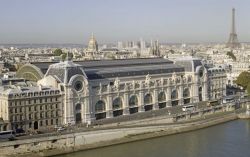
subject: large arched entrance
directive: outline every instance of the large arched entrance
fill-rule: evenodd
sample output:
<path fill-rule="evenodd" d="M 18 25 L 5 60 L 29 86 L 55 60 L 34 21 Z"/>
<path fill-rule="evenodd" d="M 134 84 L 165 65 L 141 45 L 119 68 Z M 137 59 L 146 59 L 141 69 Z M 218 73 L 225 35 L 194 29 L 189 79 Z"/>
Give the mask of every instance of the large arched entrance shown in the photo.
<path fill-rule="evenodd" d="M 190 103 L 190 92 L 189 88 L 185 88 L 183 92 L 184 104 L 186 104 Z"/>
<path fill-rule="evenodd" d="M 171 93 L 171 102 L 172 106 L 177 106 L 178 104 L 178 94 L 176 89 L 174 89 Z"/>
<path fill-rule="evenodd" d="M 130 114 L 137 113 L 138 111 L 138 99 L 136 95 L 134 95 L 130 97 L 129 102 L 129 110 Z"/>
<path fill-rule="evenodd" d="M 119 97 L 118 97 L 114 99 L 112 104 L 113 110 L 113 115 L 114 117 L 119 116 L 123 114 L 123 108 L 122 110 L 123 103 L 121 98 Z"/>
<path fill-rule="evenodd" d="M 166 106 L 166 96 L 165 91 L 164 93 L 163 91 L 159 93 L 158 98 L 158 105 L 160 109 L 163 108 L 167 107 Z"/>
<path fill-rule="evenodd" d="M 79 102 L 77 105 L 76 103 L 75 110 L 75 119 L 76 123 L 81 123 L 82 122 L 81 109 L 81 105 Z"/>
<path fill-rule="evenodd" d="M 145 95 L 144 100 L 144 105 L 145 103 L 144 107 L 145 111 L 148 111 L 153 109 L 152 99 L 153 101 L 152 96 L 152 95 L 148 93 L 148 94 Z"/>
<path fill-rule="evenodd" d="M 96 120 L 106 118 L 106 111 L 105 102 L 101 100 L 99 100 L 95 105 L 95 114 Z"/>

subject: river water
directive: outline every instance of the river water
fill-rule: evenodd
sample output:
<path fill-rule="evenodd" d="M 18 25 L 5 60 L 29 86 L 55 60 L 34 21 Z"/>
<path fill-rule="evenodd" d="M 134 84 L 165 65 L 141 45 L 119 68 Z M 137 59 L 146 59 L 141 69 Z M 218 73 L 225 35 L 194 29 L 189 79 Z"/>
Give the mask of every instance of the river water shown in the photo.
<path fill-rule="evenodd" d="M 237 120 L 199 130 L 185 133 L 162 137 L 140 141 L 129 143 L 112 146 L 73 153 L 65 155 L 60 155 L 60 157 L 250 157 L 250 120 Z"/>

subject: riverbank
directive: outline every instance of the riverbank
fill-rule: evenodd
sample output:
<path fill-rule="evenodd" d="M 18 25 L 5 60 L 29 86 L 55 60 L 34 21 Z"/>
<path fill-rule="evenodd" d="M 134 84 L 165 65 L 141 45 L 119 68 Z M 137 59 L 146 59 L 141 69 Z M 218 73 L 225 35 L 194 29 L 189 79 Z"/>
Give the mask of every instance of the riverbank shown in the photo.
<path fill-rule="evenodd" d="M 248 115 L 244 113 L 240 114 L 237 116 L 241 119 L 250 119 L 250 115 Z"/>
<path fill-rule="evenodd" d="M 152 130 L 151 129 L 143 128 L 141 129 L 146 129 L 142 132 L 138 131 L 138 133 L 134 133 L 128 134 L 122 138 L 112 140 L 108 141 L 103 141 L 96 143 L 95 144 L 81 147 L 77 147 L 73 150 L 76 151 L 85 150 L 98 148 L 103 147 L 120 144 L 125 143 L 142 140 L 159 137 L 182 133 L 201 129 L 227 122 L 238 119 L 237 115 L 233 113 L 221 117 L 217 117 L 208 121 L 208 119 L 190 123 L 188 124 L 182 124 L 182 126 L 176 126 L 168 127 L 160 126 Z M 54 151 L 49 151 L 42 154 L 45 156 L 49 156 L 58 155 L 53 153 L 55 153 L 55 151 Z"/>
<path fill-rule="evenodd" d="M 64 135 L 60 135 L 48 137 L 44 137 L 36 139 L 28 139 L 19 141 L 15 141 L 5 142 L 0 144 L 0 148 L 1 156 L 37 156 L 35 157 L 44 156 L 50 156 L 69 153 L 77 151 L 102 147 L 123 143 L 146 139 L 151 138 L 169 135 L 191 131 L 204 128 L 237 119 L 238 117 L 235 112 L 227 112 L 223 114 L 219 113 L 215 113 L 212 117 L 204 118 L 200 118 L 192 121 L 188 121 L 181 124 L 159 124 L 151 126 L 135 126 L 127 128 L 117 128 L 76 133 Z"/>

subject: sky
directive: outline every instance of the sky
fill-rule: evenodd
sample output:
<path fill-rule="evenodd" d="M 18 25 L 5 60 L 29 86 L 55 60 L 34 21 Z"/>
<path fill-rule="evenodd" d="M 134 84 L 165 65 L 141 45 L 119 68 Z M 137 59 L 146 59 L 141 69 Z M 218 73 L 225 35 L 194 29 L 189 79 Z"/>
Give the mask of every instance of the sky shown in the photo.
<path fill-rule="evenodd" d="M 194 42 L 198 43 L 211 42 L 227 42 L 231 27 L 231 10 L 234 6 L 236 10 L 236 31 L 240 42 L 250 42 L 250 0 L 0 0 L 0 43 L 11 44 L 31 43 L 36 44 L 63 43 L 86 44 L 93 31 L 98 43 L 108 43 L 120 41 L 127 41 L 138 40 L 142 38 L 149 41 L 151 39 L 166 43 L 190 43 Z"/>

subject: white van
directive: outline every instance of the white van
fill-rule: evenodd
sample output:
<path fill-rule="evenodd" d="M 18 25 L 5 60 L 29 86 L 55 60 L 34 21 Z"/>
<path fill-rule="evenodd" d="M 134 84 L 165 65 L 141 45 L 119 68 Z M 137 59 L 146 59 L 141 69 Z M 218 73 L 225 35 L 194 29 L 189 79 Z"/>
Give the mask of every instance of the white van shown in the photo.
<path fill-rule="evenodd" d="M 187 105 L 182 107 L 182 111 L 185 111 L 183 112 L 188 111 L 193 111 L 195 109 L 194 105 Z"/>

